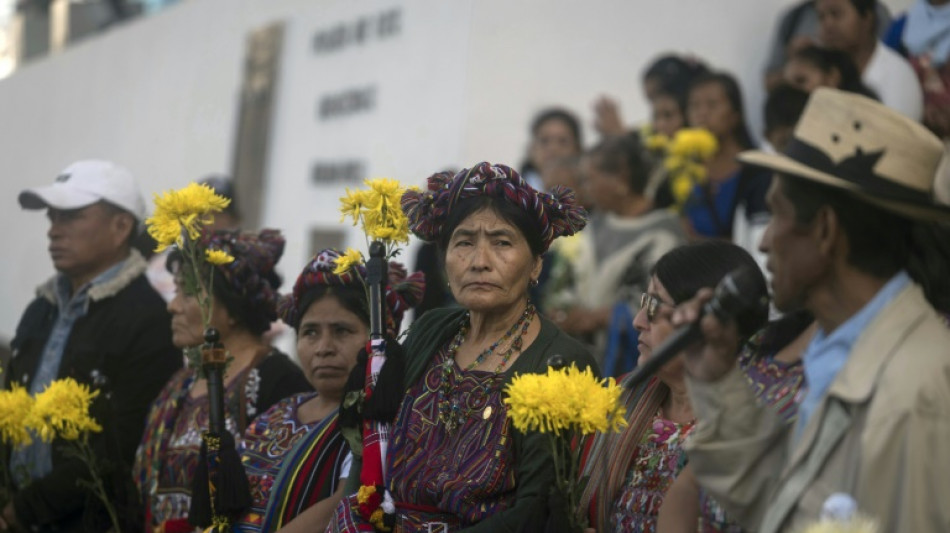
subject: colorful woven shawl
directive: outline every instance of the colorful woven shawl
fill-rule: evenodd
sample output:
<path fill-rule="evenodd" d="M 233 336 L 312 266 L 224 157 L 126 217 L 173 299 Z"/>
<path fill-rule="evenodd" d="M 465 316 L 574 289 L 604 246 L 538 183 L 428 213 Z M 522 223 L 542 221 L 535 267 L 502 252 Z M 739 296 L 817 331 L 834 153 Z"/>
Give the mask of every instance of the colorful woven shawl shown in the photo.
<path fill-rule="evenodd" d="M 341 468 L 348 449 L 338 427 L 338 412 L 334 411 L 295 445 L 283 458 L 280 472 L 272 487 L 261 529 L 262 533 L 277 531 L 298 515 L 310 507 L 333 494 L 337 488 L 341 474 Z"/>
<path fill-rule="evenodd" d="M 173 435 L 176 422 L 181 415 L 184 401 L 196 376 L 195 369 L 185 368 L 174 375 L 165 388 L 152 404 L 141 443 L 137 452 L 133 473 L 133 478 L 140 492 L 145 510 L 147 528 L 158 525 L 158 521 L 175 518 L 184 520 L 188 516 L 168 517 L 155 516 L 154 497 L 168 487 L 160 487 L 160 475 L 163 470 L 169 468 L 165 455 L 170 442 L 179 435 Z M 249 367 L 240 372 L 228 386 L 225 395 L 226 417 L 237 430 L 236 439 L 244 432 L 245 419 L 242 406 L 245 398 L 244 390 L 246 378 L 254 367 Z M 176 487 L 184 495 L 190 498 L 190 487 Z M 195 451 L 194 463 L 186 468 L 193 470 L 198 462 L 197 447 Z"/>
<path fill-rule="evenodd" d="M 653 418 L 669 393 L 669 388 L 654 377 L 645 384 L 633 389 L 627 388 L 626 384 L 631 374 L 620 379 L 620 384 L 625 388 L 620 400 L 626 407 L 628 415 L 628 425 L 621 433 L 597 434 L 583 443 L 580 466 L 582 476 L 589 476 L 587 484 L 581 496 L 580 505 L 588 510 L 590 525 L 598 531 L 607 531 L 610 527 L 608 514 L 627 476 L 629 470 L 635 461 L 637 448 L 645 433 L 651 426 Z"/>

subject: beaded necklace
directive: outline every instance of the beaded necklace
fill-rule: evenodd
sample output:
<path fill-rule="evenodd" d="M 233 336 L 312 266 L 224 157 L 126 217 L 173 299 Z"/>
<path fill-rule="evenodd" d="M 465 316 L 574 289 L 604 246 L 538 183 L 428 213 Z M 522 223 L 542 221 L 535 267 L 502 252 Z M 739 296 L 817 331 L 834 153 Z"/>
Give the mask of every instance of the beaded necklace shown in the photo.
<path fill-rule="evenodd" d="M 455 357 L 468 332 L 470 324 L 470 314 L 466 313 L 459 329 L 448 349 L 445 360 L 441 365 L 440 381 L 438 389 L 438 401 L 439 419 L 449 432 L 453 431 L 474 413 L 474 409 L 463 409 L 458 397 L 452 395 Z M 490 386 L 494 388 L 500 380 L 501 374 L 516 351 L 520 353 L 523 345 L 523 339 L 536 313 L 534 305 L 529 301 L 523 313 L 517 322 L 499 339 L 478 355 L 474 361 L 462 371 L 470 371 L 482 363 L 502 344 L 509 339 L 512 339 L 492 377 Z M 483 418 L 488 419 L 492 413 L 490 405 L 483 411 Z M 488 395 L 487 387 L 481 387 L 482 394 Z"/>

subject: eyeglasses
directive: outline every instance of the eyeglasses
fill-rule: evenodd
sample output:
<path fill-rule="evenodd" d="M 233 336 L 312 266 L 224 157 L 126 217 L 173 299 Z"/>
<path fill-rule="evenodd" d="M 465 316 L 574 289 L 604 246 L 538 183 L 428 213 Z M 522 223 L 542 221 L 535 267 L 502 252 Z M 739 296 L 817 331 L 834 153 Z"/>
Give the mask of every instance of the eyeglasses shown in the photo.
<path fill-rule="evenodd" d="M 640 308 L 646 310 L 646 314 L 648 321 L 652 323 L 656 321 L 658 309 L 662 305 L 666 305 L 670 307 L 674 307 L 674 305 L 661 300 L 656 296 L 645 292 L 641 294 L 640 303 Z"/>

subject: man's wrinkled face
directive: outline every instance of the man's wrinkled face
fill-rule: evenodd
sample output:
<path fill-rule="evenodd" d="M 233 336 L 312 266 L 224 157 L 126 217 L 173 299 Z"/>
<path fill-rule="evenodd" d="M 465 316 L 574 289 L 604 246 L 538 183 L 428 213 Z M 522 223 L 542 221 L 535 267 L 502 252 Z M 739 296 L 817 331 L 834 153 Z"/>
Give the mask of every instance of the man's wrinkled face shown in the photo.
<path fill-rule="evenodd" d="M 786 311 L 804 307 L 805 301 L 819 278 L 826 264 L 820 253 L 813 225 L 802 224 L 797 221 L 795 207 L 783 191 L 782 184 L 784 179 L 796 179 L 776 176 L 772 182 L 766 198 L 771 212 L 771 218 L 759 246 L 760 250 L 768 256 L 766 267 L 771 274 L 771 286 L 775 305 L 779 310 Z"/>

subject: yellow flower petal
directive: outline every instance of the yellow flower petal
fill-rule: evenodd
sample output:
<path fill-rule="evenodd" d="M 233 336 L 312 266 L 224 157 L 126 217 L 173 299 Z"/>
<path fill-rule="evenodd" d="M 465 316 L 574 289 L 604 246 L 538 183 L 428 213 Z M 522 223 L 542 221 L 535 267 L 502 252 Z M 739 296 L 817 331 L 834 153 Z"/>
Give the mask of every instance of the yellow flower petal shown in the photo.
<path fill-rule="evenodd" d="M 177 242 L 180 243 L 182 231 L 187 231 L 190 238 L 195 239 L 200 229 L 199 225 L 205 225 L 213 221 L 213 213 L 222 211 L 230 204 L 230 200 L 216 194 L 212 188 L 202 184 L 192 183 L 179 190 L 168 191 L 154 196 L 155 212 L 146 221 L 149 233 L 158 243 L 159 249 L 163 249 Z"/>
<path fill-rule="evenodd" d="M 42 392 L 36 396 L 34 405 L 25 421 L 26 427 L 35 431 L 41 439 L 48 442 L 58 437 L 67 440 L 75 440 L 87 432 L 100 432 L 102 428 L 89 414 L 89 408 L 94 398 L 98 396 L 99 391 L 92 391 L 85 385 L 81 385 L 71 378 L 67 378 L 54 381 Z"/>
<path fill-rule="evenodd" d="M 205 252 L 205 258 L 211 265 L 221 265 L 228 264 L 234 261 L 236 259 L 225 251 L 208 249 Z"/>
<path fill-rule="evenodd" d="M 406 190 L 398 181 L 390 178 L 365 179 L 366 189 L 353 191 L 346 189 L 346 195 L 340 198 L 341 222 L 351 217 L 354 226 L 361 225 L 363 231 L 370 239 L 384 241 L 388 248 L 397 243 L 409 243 L 408 220 L 401 208 L 401 199 Z"/>
<path fill-rule="evenodd" d="M 363 261 L 363 258 L 360 252 L 348 247 L 344 254 L 337 258 L 334 263 L 335 267 L 333 273 L 337 275 L 342 275 Z"/>
<path fill-rule="evenodd" d="M 0 438 L 5 444 L 15 447 L 31 444 L 32 439 L 25 423 L 34 404 L 34 400 L 25 389 L 17 383 L 13 383 L 11 390 L 0 391 Z"/>
<path fill-rule="evenodd" d="M 685 128 L 678 131 L 675 135 L 669 147 L 670 154 L 686 158 L 692 158 L 702 161 L 706 161 L 712 157 L 718 150 L 718 142 L 715 136 L 707 130 L 699 128 Z"/>
<path fill-rule="evenodd" d="M 359 190 L 351 191 L 347 187 L 346 195 L 340 198 L 341 204 L 341 217 L 340 221 L 343 222 L 347 216 L 352 218 L 354 226 L 358 223 L 360 212 L 366 201 L 364 192 Z"/>
<path fill-rule="evenodd" d="M 597 432 L 616 431 L 625 425 L 623 406 L 619 405 L 621 389 L 614 380 L 598 380 L 589 368 L 582 371 L 572 364 L 569 368 L 558 370 L 549 367 L 546 374 L 523 374 L 515 377 L 506 388 L 507 397 L 504 401 L 508 408 L 508 414 L 516 428 L 522 431 L 533 431 L 561 433 L 566 430 L 587 434 Z"/>

